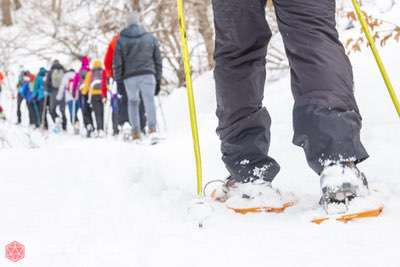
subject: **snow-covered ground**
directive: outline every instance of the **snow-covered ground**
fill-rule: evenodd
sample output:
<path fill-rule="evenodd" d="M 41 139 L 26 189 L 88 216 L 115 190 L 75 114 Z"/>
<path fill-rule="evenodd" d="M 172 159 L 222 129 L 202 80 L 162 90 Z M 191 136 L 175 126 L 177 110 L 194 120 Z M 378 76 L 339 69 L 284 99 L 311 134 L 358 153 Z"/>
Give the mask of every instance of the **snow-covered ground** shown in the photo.
<path fill-rule="evenodd" d="M 0 256 L 0 266 L 59 267 L 115 267 L 135 266 L 142 267 L 169 266 L 174 267 L 235 266 L 399 266 L 400 214 L 400 123 L 370 52 L 365 48 L 363 53 L 351 55 L 355 73 L 356 93 L 364 120 L 362 139 L 372 157 L 359 166 L 368 176 L 371 186 L 379 190 L 385 203 L 384 214 L 379 218 L 345 224 L 334 222 L 317 226 L 309 222 L 309 216 L 317 206 L 320 195 L 318 177 L 308 168 L 301 149 L 292 145 L 291 108 L 293 101 L 290 93 L 289 76 L 276 83 L 267 85 L 265 102 L 273 118 L 271 154 L 281 163 L 282 169 L 274 184 L 282 190 L 294 192 L 300 202 L 280 215 L 262 214 L 241 216 L 228 211 L 217 205 L 202 230 L 188 217 L 188 208 L 194 198 L 195 186 L 195 172 L 185 90 L 177 90 L 163 102 L 169 129 L 166 140 L 157 146 L 127 144 L 111 138 L 90 140 L 68 135 L 51 135 L 44 141 L 37 132 L 31 137 L 41 148 L 29 149 L 29 134 L 10 124 L 0 124 L 0 131 L 10 140 L 12 148 L 0 148 L 0 245 L 4 246 L 15 239 L 26 246 L 26 258 L 16 264 Z M 220 159 L 219 143 L 215 134 L 216 122 L 213 78 L 210 72 L 195 82 L 196 95 L 205 180 L 225 178 L 226 172 Z M 397 90 L 400 86 L 398 63 L 400 59 L 400 46 L 394 42 L 381 51 Z"/>

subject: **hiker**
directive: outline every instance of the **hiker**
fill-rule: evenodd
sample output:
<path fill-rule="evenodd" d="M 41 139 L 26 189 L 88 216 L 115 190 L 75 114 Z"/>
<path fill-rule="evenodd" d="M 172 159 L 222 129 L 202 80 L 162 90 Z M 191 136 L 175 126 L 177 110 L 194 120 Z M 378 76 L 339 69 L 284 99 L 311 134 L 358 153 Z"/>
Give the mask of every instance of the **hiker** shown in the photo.
<path fill-rule="evenodd" d="M 21 90 L 23 83 L 24 85 L 26 74 L 27 76 L 27 71 L 24 70 L 21 70 L 18 76 L 18 80 L 16 86 L 17 90 L 16 94 L 17 104 L 17 112 L 16 110 L 17 116 L 17 120 L 16 124 L 18 125 L 21 124 L 22 120 L 21 116 L 22 118 L 21 106 L 24 99 L 23 95 L 20 92 L 20 88 Z M 34 77 L 32 79 L 34 82 Z M 28 103 L 27 106 L 28 108 Z M 22 69 L 22 67 L 20 68 Z"/>
<path fill-rule="evenodd" d="M 125 123 L 129 123 L 128 110 L 128 105 L 127 94 L 125 88 L 124 81 L 122 80 L 120 81 L 116 81 L 116 93 L 112 90 L 110 91 L 111 95 L 111 100 L 110 102 L 112 109 L 113 134 L 114 136 L 119 134 L 119 127 L 122 128 Z M 104 64 L 108 80 L 113 80 L 114 80 L 113 65 L 113 60 L 115 52 L 115 48 L 119 38 L 120 34 L 118 31 L 114 36 L 110 42 L 107 49 L 104 60 Z M 141 95 L 140 98 L 140 104 L 139 108 L 141 129 L 142 133 L 145 133 L 146 120 L 144 107 Z M 114 90 L 113 82 L 111 81 L 112 86 L 111 84 L 110 88 Z"/>
<path fill-rule="evenodd" d="M 107 99 L 107 82 L 106 73 L 102 66 L 102 62 L 98 59 L 94 59 L 92 62 L 92 68 L 87 74 L 81 91 L 83 95 L 88 95 L 88 103 L 93 111 L 95 115 L 96 121 L 96 136 L 101 137 L 105 137 L 104 128 L 104 104 Z M 91 112 L 89 116 L 92 116 Z"/>
<path fill-rule="evenodd" d="M 33 96 L 32 97 L 32 101 L 34 101 L 36 118 L 35 123 L 36 121 L 36 126 L 37 128 L 42 127 L 47 130 L 48 129 L 47 112 L 47 103 L 46 98 L 48 97 L 46 93 L 45 86 L 45 77 L 47 73 L 47 70 L 43 67 L 41 67 L 35 79 L 35 80 L 32 92 Z"/>
<path fill-rule="evenodd" d="M 355 100 L 352 67 L 335 28 L 335 1 L 273 0 L 278 24 L 282 35 L 291 70 L 291 85 L 295 102 L 293 112 L 294 144 L 303 148 L 309 165 L 321 178 L 322 203 L 343 202 L 359 196 L 366 192 L 367 184 L 365 177 L 358 169 L 356 165 L 369 157 L 360 140 L 361 116 Z M 216 65 L 214 73 L 216 84 L 218 126 L 217 131 L 221 141 L 222 158 L 230 175 L 225 184 L 226 192 L 242 196 L 244 201 L 250 201 L 272 193 L 278 195 L 271 184 L 281 168 L 276 160 L 269 155 L 271 119 L 267 110 L 263 105 L 264 88 L 266 76 L 265 64 L 268 43 L 272 35 L 265 17 L 265 0 L 234 1 L 224 0 L 213 0 L 213 6 L 216 32 L 215 39 L 215 59 Z"/>
<path fill-rule="evenodd" d="M 128 121 L 127 105 L 126 100 L 126 92 L 120 92 L 126 90 L 123 87 L 123 82 L 118 82 L 114 87 L 113 60 L 116 45 L 119 38 L 119 32 L 117 32 L 112 39 L 108 45 L 104 59 L 104 66 L 106 74 L 108 81 L 111 85 L 109 86 L 110 98 L 110 103 L 112 111 L 113 136 L 117 136 L 120 131 L 119 126 L 123 126 L 124 123 Z M 124 103 L 126 107 L 122 107 L 122 101 L 123 95 L 125 95 Z M 121 113 L 124 112 L 124 114 Z"/>
<path fill-rule="evenodd" d="M 39 111 L 37 106 L 33 98 L 33 92 L 32 92 L 36 76 L 29 71 L 22 71 L 19 77 L 17 86 L 18 90 L 17 97 L 17 120 L 18 118 L 17 124 L 21 124 L 22 120 L 21 104 L 25 100 L 26 105 L 28 110 L 29 124 L 31 127 L 36 128 L 38 123 L 37 124 L 37 119 Z"/>
<path fill-rule="evenodd" d="M 80 101 L 80 107 L 82 112 L 86 134 L 87 137 L 90 137 L 92 135 L 94 128 L 93 130 L 92 110 L 90 104 L 88 103 L 89 99 L 88 93 L 87 95 L 82 94 L 82 90 L 87 73 L 90 71 L 90 66 L 89 68 L 90 60 L 86 55 L 81 58 L 81 66 L 74 78 L 72 88 L 73 95 L 78 97 Z"/>
<path fill-rule="evenodd" d="M 66 130 L 67 123 L 66 119 L 65 108 L 65 102 L 57 100 L 58 91 L 61 85 L 65 70 L 58 60 L 54 60 L 50 69 L 47 75 L 46 82 L 46 86 L 49 97 L 49 112 L 54 123 L 55 123 L 57 131 L 62 127 L 62 130 Z M 56 110 L 58 106 L 61 113 L 61 122 Z"/>
<path fill-rule="evenodd" d="M 125 86 L 128 97 L 128 110 L 129 118 L 132 128 L 132 140 L 141 140 L 141 128 L 139 112 L 140 94 L 142 95 L 146 115 L 148 131 L 149 135 L 154 136 L 156 132 L 156 109 L 154 96 L 157 84 L 160 84 L 162 75 L 162 62 L 158 42 L 154 35 L 146 31 L 140 24 L 137 13 L 133 13 L 127 16 L 127 27 L 121 32 L 120 37 L 117 43 L 113 64 L 114 68 L 114 74 L 117 81 L 123 81 Z"/>
<path fill-rule="evenodd" d="M 70 116 L 70 122 L 74 130 L 75 134 L 79 133 L 79 121 L 77 115 L 80 108 L 80 102 L 77 98 L 73 93 L 73 83 L 75 75 L 75 69 L 70 69 L 65 72 L 62 80 L 56 97 L 58 102 L 63 102 L 68 108 Z"/>

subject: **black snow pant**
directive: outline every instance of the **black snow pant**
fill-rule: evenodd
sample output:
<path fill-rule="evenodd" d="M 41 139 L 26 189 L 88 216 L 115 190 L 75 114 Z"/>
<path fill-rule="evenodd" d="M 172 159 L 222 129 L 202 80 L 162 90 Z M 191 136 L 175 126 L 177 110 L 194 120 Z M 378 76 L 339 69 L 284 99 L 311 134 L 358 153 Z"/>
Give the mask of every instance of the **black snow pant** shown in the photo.
<path fill-rule="evenodd" d="M 59 117 L 57 113 L 57 107 L 59 107 L 62 119 L 62 126 L 63 130 L 66 130 L 67 122 L 67 120 L 65 110 L 66 103 L 65 105 L 65 100 L 60 100 L 62 101 L 57 100 L 56 95 L 57 97 L 57 90 L 53 90 L 49 96 L 49 112 L 54 123 L 55 123 L 57 118 Z"/>
<path fill-rule="evenodd" d="M 354 97 L 353 86 L 352 68 L 342 45 L 338 39 L 338 34 L 335 28 L 335 0 L 274 0 L 278 24 L 285 46 L 286 53 L 290 62 L 292 91 L 295 101 L 293 110 L 294 144 L 303 147 L 309 166 L 319 175 L 328 162 L 346 161 L 360 162 L 369 156 L 360 141 L 361 117 Z M 279 165 L 268 153 L 270 142 L 270 128 L 271 120 L 266 108 L 262 105 L 266 75 L 266 58 L 267 46 L 271 37 L 271 32 L 265 18 L 265 0 L 213 0 L 216 37 L 215 59 L 216 63 L 215 73 L 217 102 L 217 114 L 219 121 L 217 132 L 221 140 L 221 147 L 224 163 L 234 179 L 243 182 L 259 179 L 272 181 L 279 171 Z"/>
<path fill-rule="evenodd" d="M 104 107 L 101 95 L 94 95 L 91 100 L 92 108 L 94 112 L 96 121 L 96 129 L 99 130 L 104 130 Z"/>
<path fill-rule="evenodd" d="M 119 112 L 121 100 L 119 96 L 112 96 L 110 102 L 111 100 L 112 116 L 113 134 L 114 135 L 118 135 L 119 133 Z"/>
<path fill-rule="evenodd" d="M 38 111 L 37 113 L 36 126 L 39 127 L 44 126 L 44 129 L 48 129 L 47 110 L 47 103 L 45 107 L 45 99 L 42 99 L 35 102 Z M 44 118 L 44 122 L 43 120 Z"/>
<path fill-rule="evenodd" d="M 88 129 L 89 125 L 92 127 L 93 127 L 92 111 L 93 111 L 91 105 L 88 101 L 89 101 L 89 97 L 86 95 L 82 95 L 81 98 L 81 104 L 82 112 L 84 123 L 85 128 Z"/>
<path fill-rule="evenodd" d="M 122 126 L 123 126 L 125 122 L 129 122 L 128 111 L 127 104 L 128 106 L 127 92 L 126 94 L 125 86 L 123 81 L 118 81 L 117 84 L 117 89 L 119 96 L 120 94 L 120 99 L 118 109 L 118 115 L 119 125 Z"/>
<path fill-rule="evenodd" d="M 122 126 L 126 122 L 130 123 L 129 122 L 128 107 L 128 99 L 126 91 L 124 82 L 123 81 L 121 82 L 117 82 L 117 87 L 118 93 L 121 97 L 119 103 L 119 108 L 118 115 L 119 125 Z M 139 111 L 140 117 L 140 123 L 142 127 L 141 131 L 146 134 L 145 129 L 146 123 L 147 123 L 145 114 L 145 110 L 141 94 L 140 97 Z"/>
<path fill-rule="evenodd" d="M 29 125 L 32 126 L 36 127 L 36 128 L 40 126 L 40 120 L 39 122 L 40 112 L 36 102 L 33 100 L 29 102 L 27 100 L 26 103 L 28 109 L 29 121 Z"/>
<path fill-rule="evenodd" d="M 118 125 L 119 125 L 118 112 L 112 112 L 112 117 L 113 133 L 114 135 L 118 135 L 119 134 L 119 130 Z"/>
<path fill-rule="evenodd" d="M 17 122 L 19 125 L 22 121 L 22 117 L 21 106 L 24 99 L 23 96 L 21 96 L 18 92 L 17 94 Z M 30 120 L 30 123 L 31 125 L 35 123 L 34 122 Z M 29 110 L 29 105 L 27 102 L 28 112 Z M 28 117 L 31 118 L 31 116 Z"/>

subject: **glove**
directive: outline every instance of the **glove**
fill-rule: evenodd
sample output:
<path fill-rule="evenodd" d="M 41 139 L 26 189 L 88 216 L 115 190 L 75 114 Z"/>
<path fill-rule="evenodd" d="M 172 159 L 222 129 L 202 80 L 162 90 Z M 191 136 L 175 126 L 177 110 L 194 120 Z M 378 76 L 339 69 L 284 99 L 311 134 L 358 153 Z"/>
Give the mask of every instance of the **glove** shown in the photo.
<path fill-rule="evenodd" d="M 160 93 L 161 89 L 161 80 L 157 80 L 156 84 L 155 95 L 156 96 Z"/>

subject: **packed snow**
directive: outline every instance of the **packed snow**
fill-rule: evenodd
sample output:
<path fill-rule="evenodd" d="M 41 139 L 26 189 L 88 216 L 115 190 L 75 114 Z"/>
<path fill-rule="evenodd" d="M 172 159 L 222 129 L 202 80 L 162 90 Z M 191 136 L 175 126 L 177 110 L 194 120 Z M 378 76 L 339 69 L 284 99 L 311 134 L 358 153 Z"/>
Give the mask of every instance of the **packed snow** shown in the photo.
<path fill-rule="evenodd" d="M 10 122 L 0 124 L 1 138 L 9 143 L 0 142 L 0 243 L 3 247 L 14 239 L 26 245 L 26 258 L 16 264 L 0 256 L 0 266 L 58 267 L 161 266 L 181 267 L 227 266 L 231 267 L 300 266 L 399 266 L 400 214 L 400 123 L 370 52 L 365 47 L 363 52 L 351 55 L 354 70 L 356 95 L 363 117 L 362 139 L 371 157 L 359 166 L 369 179 L 371 188 L 379 191 L 380 200 L 384 201 L 385 209 L 381 217 L 348 223 L 328 222 L 318 226 L 309 222 L 312 215 L 319 212 L 318 201 L 320 196 L 319 179 L 308 167 L 301 149 L 291 144 L 292 139 L 290 78 L 288 74 L 279 81 L 266 85 L 265 102 L 273 119 L 271 153 L 281 164 L 282 169 L 273 185 L 282 191 L 295 193 L 298 203 L 281 214 L 263 214 L 239 215 L 227 210 L 220 204 L 210 204 L 212 210 L 200 230 L 190 211 L 195 200 L 195 169 L 185 91 L 181 89 L 161 99 L 166 116 L 168 132 L 164 132 L 166 139 L 156 146 L 125 143 L 111 137 L 104 139 L 86 139 L 68 134 L 44 136 L 39 132 L 15 126 Z M 205 181 L 224 178 L 227 174 L 220 159 L 219 142 L 215 132 L 216 127 L 214 82 L 212 74 L 208 73 L 195 81 L 196 96 Z M 400 60 L 400 46 L 393 42 L 380 51 L 399 95 L 400 79 L 398 64 Z M 202 206 L 208 214 L 210 206 Z"/>

